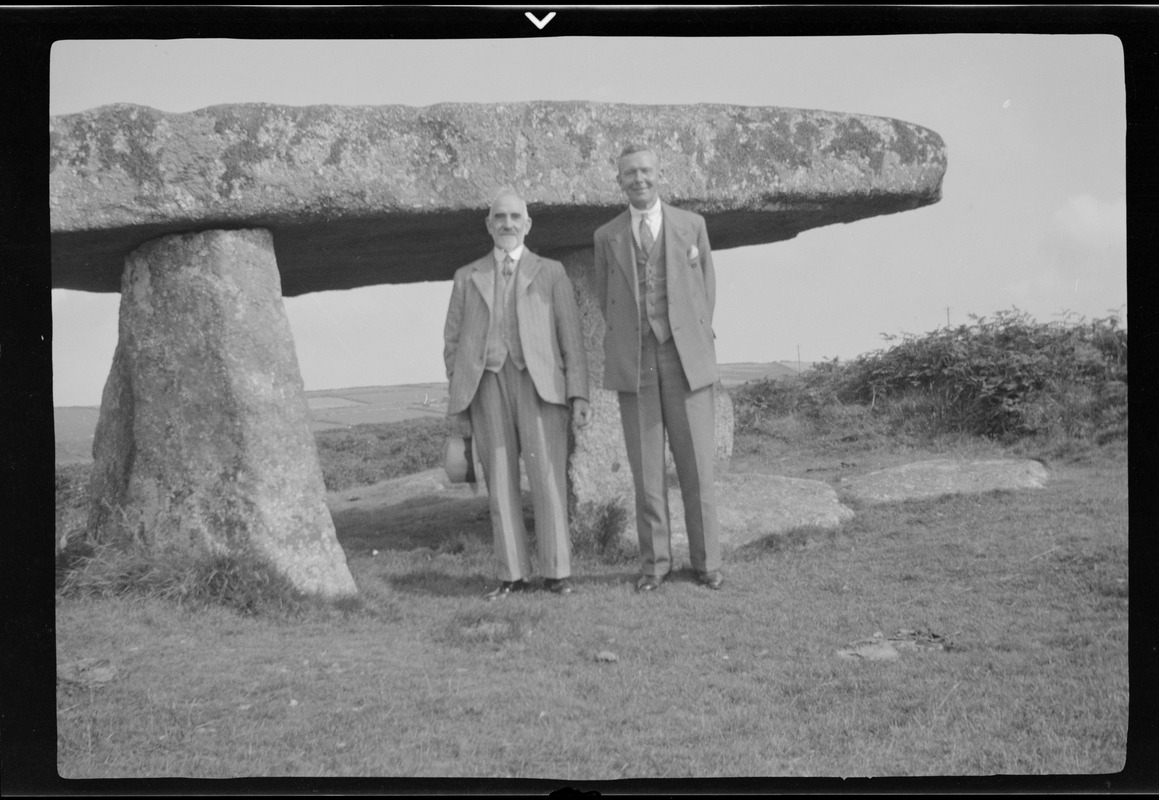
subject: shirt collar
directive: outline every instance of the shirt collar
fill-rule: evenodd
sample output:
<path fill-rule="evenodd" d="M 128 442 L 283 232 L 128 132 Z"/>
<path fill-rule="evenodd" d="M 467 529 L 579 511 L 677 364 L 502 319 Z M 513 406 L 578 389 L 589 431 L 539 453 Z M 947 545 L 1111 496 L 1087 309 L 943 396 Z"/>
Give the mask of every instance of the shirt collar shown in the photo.
<path fill-rule="evenodd" d="M 493 250 L 493 258 L 498 267 L 502 267 L 504 261 L 508 253 L 500 248 L 496 247 Z M 517 266 L 521 258 L 525 245 L 521 245 L 510 252 L 510 256 Z"/>
<path fill-rule="evenodd" d="M 644 216 L 647 216 L 651 225 L 654 225 L 658 220 L 662 218 L 661 202 L 659 198 L 647 209 L 641 211 L 629 203 L 629 210 L 632 216 L 633 228 L 638 227 L 640 218 Z"/>

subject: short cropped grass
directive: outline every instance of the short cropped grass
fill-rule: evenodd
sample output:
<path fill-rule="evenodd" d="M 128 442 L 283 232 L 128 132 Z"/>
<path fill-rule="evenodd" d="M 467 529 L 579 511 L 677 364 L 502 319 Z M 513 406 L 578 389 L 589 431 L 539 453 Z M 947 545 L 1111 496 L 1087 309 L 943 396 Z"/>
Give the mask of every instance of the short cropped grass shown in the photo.
<path fill-rule="evenodd" d="M 183 606 L 152 595 L 60 596 L 57 605 L 59 663 L 105 658 L 117 677 L 94 687 L 61 682 L 58 703 L 60 773 L 68 778 L 293 776 L 506 777 L 581 780 L 747 776 L 855 776 L 1115 773 L 1124 766 L 1129 698 L 1127 665 L 1128 553 L 1125 449 L 1102 449 L 1054 466 L 1052 481 L 1043 491 L 957 496 L 865 508 L 845 527 L 772 536 L 727 555 L 725 588 L 713 593 L 694 584 L 686 565 L 653 596 L 633 593 L 634 565 L 591 555 L 576 557 L 574 596 L 561 598 L 541 590 L 486 605 L 480 595 L 494 584 L 487 520 L 466 519 L 445 531 L 446 547 L 396 548 L 390 531 L 349 558 L 361 598 L 352 608 L 313 607 L 293 617 L 246 614 L 221 605 Z M 836 653 L 852 642 L 901 629 L 937 631 L 953 645 L 945 651 L 909 653 L 892 662 L 846 661 Z M 867 466 L 865 452 L 846 457 Z"/>

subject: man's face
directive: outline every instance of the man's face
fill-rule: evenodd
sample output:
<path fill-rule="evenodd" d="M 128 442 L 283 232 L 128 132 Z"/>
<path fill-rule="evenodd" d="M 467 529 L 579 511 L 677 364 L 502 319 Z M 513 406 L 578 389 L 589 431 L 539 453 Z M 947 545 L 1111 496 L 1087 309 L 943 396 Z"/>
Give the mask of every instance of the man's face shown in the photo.
<path fill-rule="evenodd" d="M 638 209 L 646 209 L 654 203 L 657 197 L 658 170 L 656 156 L 652 152 L 644 150 L 635 152 L 621 158 L 619 162 L 619 184 L 631 204 Z"/>
<path fill-rule="evenodd" d="M 493 239 L 495 246 L 507 252 L 517 249 L 523 242 L 531 227 L 531 221 L 523 201 L 514 195 L 507 194 L 497 198 L 493 204 L 486 222 L 487 228 Z"/>

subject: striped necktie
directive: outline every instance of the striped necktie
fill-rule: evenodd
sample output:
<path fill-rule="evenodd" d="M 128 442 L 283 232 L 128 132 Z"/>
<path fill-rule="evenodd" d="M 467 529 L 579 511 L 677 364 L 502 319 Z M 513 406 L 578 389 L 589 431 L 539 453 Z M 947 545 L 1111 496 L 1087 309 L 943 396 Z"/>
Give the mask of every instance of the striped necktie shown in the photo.
<path fill-rule="evenodd" d="M 647 215 L 642 215 L 640 219 L 640 231 L 639 231 L 641 247 L 645 254 L 650 253 L 654 243 L 654 238 L 648 220 Z"/>

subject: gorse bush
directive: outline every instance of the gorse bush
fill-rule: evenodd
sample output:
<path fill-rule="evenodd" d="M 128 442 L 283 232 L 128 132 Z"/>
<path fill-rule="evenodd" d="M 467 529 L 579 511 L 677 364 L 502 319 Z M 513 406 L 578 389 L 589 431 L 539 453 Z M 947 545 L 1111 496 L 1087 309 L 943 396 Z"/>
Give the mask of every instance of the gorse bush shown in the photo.
<path fill-rule="evenodd" d="M 840 421 L 843 407 L 867 406 L 895 432 L 919 435 L 961 433 L 1009 440 L 1038 433 L 1104 440 L 1126 436 L 1127 334 L 1115 317 L 1087 321 L 1069 316 L 1051 323 L 1038 323 L 1025 313 L 1015 309 L 988 318 L 971 315 L 971 323 L 921 335 L 886 336 L 892 347 L 862 355 L 849 362 L 825 361 L 799 378 L 780 382 L 762 381 L 742 387 L 735 394 L 738 432 L 754 432 L 767 417 L 799 413 L 818 425 Z"/>
<path fill-rule="evenodd" d="M 1038 323 L 1017 309 L 997 314 L 993 319 L 971 316 L 972 324 L 942 329 L 921 337 L 906 335 L 891 348 L 858 357 L 849 366 L 844 388 L 847 398 L 873 405 L 881 399 L 902 399 L 918 391 L 928 402 L 928 410 L 940 420 L 939 428 L 982 435 L 1008 437 L 1042 432 L 1051 425 L 1051 417 L 1035 410 L 1068 399 L 1076 389 L 1084 390 L 1080 406 L 1090 412 L 1091 401 L 1111 383 L 1125 385 L 1127 374 L 1127 337 L 1114 317 L 1086 323 L 1069 319 L 1048 323 Z M 1107 397 L 1112 400 L 1122 393 L 1112 388 Z"/>

